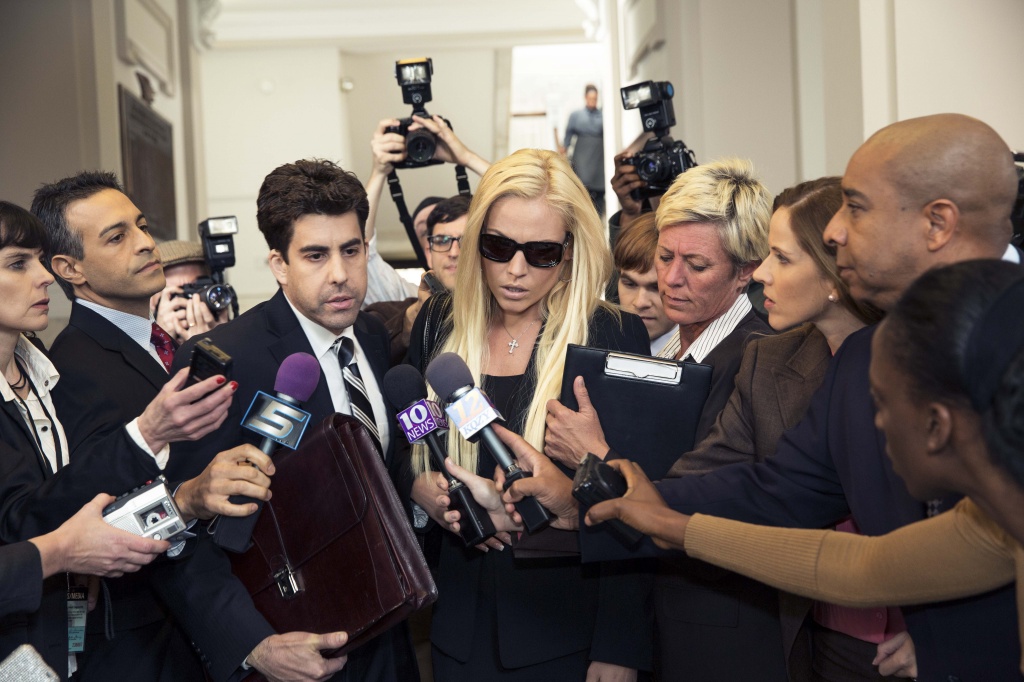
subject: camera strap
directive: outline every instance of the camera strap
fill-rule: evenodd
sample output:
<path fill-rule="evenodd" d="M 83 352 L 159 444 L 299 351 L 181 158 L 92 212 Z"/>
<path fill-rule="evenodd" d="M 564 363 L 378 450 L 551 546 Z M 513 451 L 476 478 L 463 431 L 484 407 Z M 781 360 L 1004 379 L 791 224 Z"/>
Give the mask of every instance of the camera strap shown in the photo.
<path fill-rule="evenodd" d="M 471 192 L 466 169 L 463 165 L 457 165 L 455 167 L 455 171 L 458 190 L 458 194 L 464 196 L 470 196 Z"/>
<path fill-rule="evenodd" d="M 387 178 L 389 191 L 398 211 L 400 220 L 404 227 L 408 238 L 413 248 L 417 261 L 425 271 L 429 269 L 426 261 L 426 257 L 415 231 L 413 219 L 409 214 L 396 170 L 392 169 Z"/>
<path fill-rule="evenodd" d="M 417 261 L 424 270 L 428 269 L 426 257 L 415 231 L 413 217 L 409 214 L 396 169 L 392 169 L 387 178 L 389 191 L 398 211 L 400 220 L 404 227 L 408 238 L 413 248 Z M 471 196 L 471 190 L 465 166 L 456 163 L 455 168 L 458 195 Z"/>

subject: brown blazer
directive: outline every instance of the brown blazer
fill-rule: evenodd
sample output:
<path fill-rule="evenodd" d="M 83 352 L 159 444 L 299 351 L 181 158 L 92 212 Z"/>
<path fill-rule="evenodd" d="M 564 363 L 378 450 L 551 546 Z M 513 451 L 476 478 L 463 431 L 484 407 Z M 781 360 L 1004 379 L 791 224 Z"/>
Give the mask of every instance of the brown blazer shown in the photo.
<path fill-rule="evenodd" d="M 825 338 L 813 325 L 808 324 L 782 334 L 749 339 L 735 381 L 734 389 L 707 436 L 675 463 L 666 477 L 701 474 L 735 462 L 759 462 L 775 453 L 776 446 L 784 431 L 796 425 L 805 413 L 815 390 L 820 386 L 832 355 Z"/>

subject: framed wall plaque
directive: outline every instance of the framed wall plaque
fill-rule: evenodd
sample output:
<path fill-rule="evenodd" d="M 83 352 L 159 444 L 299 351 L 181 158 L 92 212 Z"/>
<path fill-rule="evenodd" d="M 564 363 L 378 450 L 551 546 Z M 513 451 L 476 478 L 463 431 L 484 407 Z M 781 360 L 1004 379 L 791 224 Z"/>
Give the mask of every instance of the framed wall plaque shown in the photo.
<path fill-rule="evenodd" d="M 176 204 L 175 199 L 172 125 L 124 87 L 118 85 L 122 150 L 123 180 L 127 194 L 147 217 L 151 233 L 157 241 L 176 239 Z"/>

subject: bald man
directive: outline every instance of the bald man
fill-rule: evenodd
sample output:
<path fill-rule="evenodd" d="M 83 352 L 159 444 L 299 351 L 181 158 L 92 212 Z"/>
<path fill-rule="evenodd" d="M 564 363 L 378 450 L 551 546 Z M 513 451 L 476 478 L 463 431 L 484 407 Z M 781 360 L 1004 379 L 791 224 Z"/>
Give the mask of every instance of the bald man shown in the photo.
<path fill-rule="evenodd" d="M 931 267 L 977 258 L 1002 259 L 1020 263 L 1021 253 L 1009 245 L 1016 178 L 1011 152 L 999 135 L 981 121 L 960 115 L 945 114 L 903 121 L 882 129 L 861 146 L 850 160 L 843 178 L 844 205 L 827 227 L 825 240 L 837 246 L 840 272 L 856 298 L 889 309 L 912 281 Z M 833 526 L 851 516 L 862 534 L 878 536 L 953 506 L 955 497 L 923 503 L 912 498 L 886 458 L 884 436 L 874 428 L 874 409 L 867 383 L 873 327 L 851 335 L 837 354 L 804 419 L 781 439 L 774 457 L 760 463 L 727 466 L 706 475 L 660 481 L 657 487 L 671 507 L 683 513 L 704 513 L 768 525 L 816 528 Z M 916 679 L 949 682 L 1019 680 L 1020 652 L 1013 587 L 975 598 L 903 610 L 907 625 L 916 647 Z M 815 622 L 809 626 L 814 647 L 840 656 L 858 652 L 856 639 Z M 679 592 L 675 603 L 659 599 L 659 621 L 693 611 L 694 595 Z M 680 630 L 659 634 L 661 650 L 685 658 L 687 647 L 704 647 L 707 643 L 680 640 Z M 882 656 L 880 672 L 914 675 L 914 667 L 895 658 Z M 882 612 L 879 632 L 894 630 Z M 711 594 L 700 599 L 727 597 Z"/>

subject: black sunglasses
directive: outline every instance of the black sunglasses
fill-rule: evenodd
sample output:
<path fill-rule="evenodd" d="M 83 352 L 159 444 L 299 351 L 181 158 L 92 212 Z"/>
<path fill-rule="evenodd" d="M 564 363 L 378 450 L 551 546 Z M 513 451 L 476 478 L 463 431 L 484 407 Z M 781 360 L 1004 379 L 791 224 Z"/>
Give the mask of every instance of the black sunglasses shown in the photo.
<path fill-rule="evenodd" d="M 565 249 L 571 241 L 571 233 L 567 232 L 564 243 L 545 241 L 533 241 L 523 244 L 502 236 L 486 233 L 480 235 L 479 252 L 483 257 L 493 261 L 504 263 L 511 261 L 517 251 L 522 251 L 528 264 L 534 267 L 543 268 L 549 268 L 557 265 L 562 261 Z"/>

